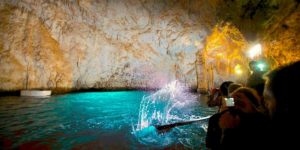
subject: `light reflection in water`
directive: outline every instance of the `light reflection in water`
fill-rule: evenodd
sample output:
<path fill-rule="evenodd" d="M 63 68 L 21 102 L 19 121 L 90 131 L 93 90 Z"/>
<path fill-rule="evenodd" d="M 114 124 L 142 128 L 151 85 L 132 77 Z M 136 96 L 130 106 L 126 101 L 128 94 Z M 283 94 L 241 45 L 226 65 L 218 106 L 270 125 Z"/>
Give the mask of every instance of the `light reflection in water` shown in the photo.
<path fill-rule="evenodd" d="M 146 103 L 143 98 L 147 98 L 150 94 L 148 92 L 136 91 L 102 92 L 75 93 L 43 98 L 21 97 L 0 97 L 0 144 L 3 149 L 4 143 L 6 149 L 12 149 L 20 147 L 33 148 L 70 149 L 76 148 L 81 149 L 146 149 L 153 148 L 162 149 L 181 142 L 186 147 L 198 147 L 204 143 L 205 133 L 201 124 L 196 124 L 175 128 L 170 132 L 163 134 L 159 134 L 152 129 L 154 128 L 149 128 L 143 132 L 133 132 L 133 128 L 135 129 L 148 126 L 155 123 L 165 123 L 188 118 L 194 115 L 193 118 L 200 116 L 205 116 L 214 112 L 196 102 L 188 105 L 194 107 L 187 108 L 188 104 L 172 106 L 173 102 L 168 103 L 167 99 L 171 97 L 176 98 L 181 102 L 185 96 L 179 99 L 178 88 L 169 88 L 175 91 L 171 94 L 167 94 L 167 91 L 162 91 L 154 96 L 160 95 L 160 99 L 165 99 L 165 101 L 159 102 L 157 107 L 155 107 L 156 113 L 152 113 L 153 109 L 148 111 L 152 114 L 156 114 L 151 117 L 156 118 L 149 121 L 143 125 L 138 126 L 139 118 L 139 111 L 140 103 Z M 167 109 L 164 110 L 166 104 L 171 109 L 166 116 Z M 148 104 L 148 108 L 151 109 L 153 105 Z M 154 146 L 153 143 L 159 143 Z"/>

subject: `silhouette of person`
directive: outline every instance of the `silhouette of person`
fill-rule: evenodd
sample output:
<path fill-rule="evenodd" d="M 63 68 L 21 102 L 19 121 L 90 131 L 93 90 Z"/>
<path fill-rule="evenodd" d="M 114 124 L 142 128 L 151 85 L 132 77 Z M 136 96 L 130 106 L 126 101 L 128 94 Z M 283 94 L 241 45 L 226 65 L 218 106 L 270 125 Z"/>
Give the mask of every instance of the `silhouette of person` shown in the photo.
<path fill-rule="evenodd" d="M 271 124 L 270 141 L 270 148 L 278 149 L 282 148 L 287 149 L 294 149 L 295 147 L 299 147 L 297 138 L 296 138 L 299 134 L 299 121 L 297 121 L 299 112 L 299 91 L 300 79 L 300 61 L 299 61 L 292 64 L 278 68 L 272 71 L 266 75 L 266 87 L 264 91 L 264 103 L 269 113 L 271 120 Z"/>
<path fill-rule="evenodd" d="M 249 68 L 251 73 L 247 81 L 246 86 L 254 89 L 258 92 L 259 96 L 263 97 L 263 92 L 265 84 L 265 79 L 264 81 L 263 76 L 266 72 L 266 70 L 262 70 L 258 67 L 260 62 L 256 61 L 250 61 L 249 64 Z"/>

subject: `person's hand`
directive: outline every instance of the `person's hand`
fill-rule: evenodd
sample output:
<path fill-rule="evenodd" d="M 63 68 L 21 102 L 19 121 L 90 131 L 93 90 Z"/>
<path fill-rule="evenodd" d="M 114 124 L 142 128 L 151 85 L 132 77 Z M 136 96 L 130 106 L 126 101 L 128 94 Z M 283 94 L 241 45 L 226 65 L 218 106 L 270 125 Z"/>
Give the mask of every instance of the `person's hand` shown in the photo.
<path fill-rule="evenodd" d="M 219 120 L 219 124 L 220 128 L 224 129 L 227 128 L 235 128 L 239 126 L 240 122 L 240 117 L 238 115 L 234 115 L 232 114 L 228 111 L 223 114 L 221 116 Z"/>
<path fill-rule="evenodd" d="M 222 99 L 220 92 L 220 90 L 218 89 L 212 89 L 211 96 L 210 94 L 209 98 L 207 102 L 207 104 L 209 107 L 220 106 L 221 104 L 221 99 L 222 101 L 221 97 Z"/>
<path fill-rule="evenodd" d="M 211 90 L 211 95 L 214 95 L 216 93 L 220 93 L 220 89 L 216 88 L 215 88 Z"/>

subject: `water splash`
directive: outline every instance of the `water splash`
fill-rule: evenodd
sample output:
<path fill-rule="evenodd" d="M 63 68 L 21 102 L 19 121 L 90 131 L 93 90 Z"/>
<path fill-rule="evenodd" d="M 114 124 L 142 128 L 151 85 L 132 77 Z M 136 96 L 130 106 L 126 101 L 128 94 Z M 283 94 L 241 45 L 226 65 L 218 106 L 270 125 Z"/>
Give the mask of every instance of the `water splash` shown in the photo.
<path fill-rule="evenodd" d="M 139 117 L 138 124 L 136 130 L 140 130 L 145 128 L 151 125 L 165 124 L 170 123 L 177 121 L 181 121 L 186 119 L 186 118 L 183 114 L 182 116 L 183 107 L 185 107 L 190 104 L 196 100 L 196 96 L 188 92 L 188 87 L 184 86 L 183 84 L 176 80 L 168 84 L 160 90 L 156 92 L 155 93 L 143 98 L 140 105 Z"/>
<path fill-rule="evenodd" d="M 176 80 L 168 84 L 158 91 L 150 95 L 143 98 L 140 104 L 139 113 L 138 124 L 133 129 L 134 134 L 136 135 L 141 143 L 151 144 L 151 145 L 155 144 L 166 145 L 170 144 L 174 140 L 171 132 L 166 133 L 163 135 L 156 133 L 155 130 L 154 125 L 161 125 L 173 123 L 187 120 L 199 118 L 198 116 L 193 115 L 193 111 L 192 107 L 197 101 L 197 96 L 189 92 L 189 88 L 183 84 Z"/>

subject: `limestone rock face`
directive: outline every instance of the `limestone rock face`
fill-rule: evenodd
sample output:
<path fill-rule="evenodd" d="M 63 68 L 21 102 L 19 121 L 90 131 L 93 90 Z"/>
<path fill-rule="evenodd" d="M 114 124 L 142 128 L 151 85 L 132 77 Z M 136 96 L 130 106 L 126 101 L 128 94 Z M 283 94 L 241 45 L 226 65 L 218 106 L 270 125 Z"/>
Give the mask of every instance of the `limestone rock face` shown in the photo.
<path fill-rule="evenodd" d="M 298 4 L 292 5 L 288 5 L 289 9 L 281 9 L 278 13 L 282 14 L 281 15 L 275 19 L 273 20 L 274 24 L 271 24 L 269 29 L 265 31 L 263 43 L 264 43 L 266 53 L 266 57 L 268 57 L 273 68 L 291 63 L 300 60 L 300 5 L 298 1 Z"/>
<path fill-rule="evenodd" d="M 94 88 L 99 89 L 112 89 L 159 88 L 167 83 L 177 79 L 193 87 L 208 89 L 217 86 L 223 81 L 233 78 L 242 81 L 246 78 L 246 74 L 242 74 L 237 77 L 232 75 L 238 67 L 246 73 L 248 60 L 245 55 L 248 48 L 253 43 L 260 42 L 263 46 L 263 55 L 270 60 L 274 67 L 295 61 L 300 60 L 299 34 L 300 30 L 299 18 L 300 14 L 300 0 L 245 0 L 241 1 L 225 0 L 90 0 L 0 0 L 0 91 L 27 89 L 51 89 L 55 90 L 84 89 Z"/>
<path fill-rule="evenodd" d="M 265 57 L 269 60 L 273 68 L 296 61 L 300 61 L 300 18 L 300 0 L 245 0 L 237 1 L 219 1 L 219 6 L 216 13 L 219 19 L 224 21 L 233 23 L 243 34 L 246 38 L 250 44 L 253 43 L 261 43 L 263 46 L 263 53 Z"/>
<path fill-rule="evenodd" d="M 0 64 L 1 71 L 0 80 L 0 88 L 6 90 L 11 90 L 29 88 L 52 88 L 60 86 L 70 86 L 72 77 L 71 70 L 71 66 L 68 61 L 67 62 L 64 55 L 59 45 L 51 36 L 39 18 L 38 18 L 31 13 L 22 13 L 22 11 L 12 6 L 5 6 L 1 11 L 1 26 L 0 31 L 1 35 Z"/>
<path fill-rule="evenodd" d="M 181 80 L 193 86 L 197 85 L 195 68 L 196 54 L 203 46 L 203 40 L 207 33 L 205 24 L 201 23 L 201 17 L 207 20 L 207 16 L 197 16 L 190 12 L 178 3 L 174 2 L 128 0 L 122 1 L 89 0 L 85 1 L 53 1 L 43 0 L 39 1 L 31 0 L 9 1 L 0 1 L 0 72 L 0 90 L 39 89 L 55 89 L 64 88 L 68 89 L 97 88 L 158 88 L 175 79 Z"/>

